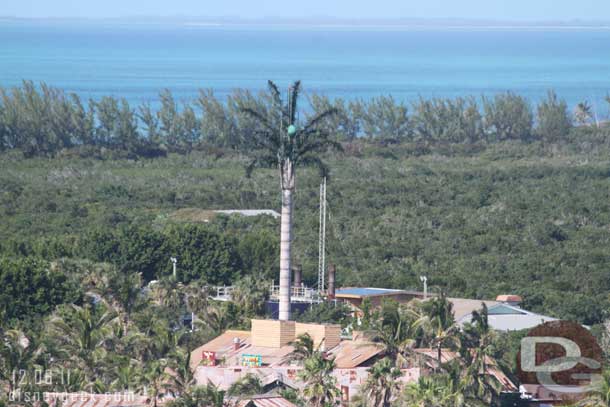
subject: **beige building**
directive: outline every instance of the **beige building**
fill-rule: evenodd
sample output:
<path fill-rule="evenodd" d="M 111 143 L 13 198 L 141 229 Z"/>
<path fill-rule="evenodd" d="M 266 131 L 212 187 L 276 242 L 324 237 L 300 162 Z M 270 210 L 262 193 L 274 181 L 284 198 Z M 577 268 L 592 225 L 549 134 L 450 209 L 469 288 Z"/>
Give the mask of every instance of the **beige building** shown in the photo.
<path fill-rule="evenodd" d="M 301 333 L 308 333 L 314 341 L 315 346 L 326 353 L 327 357 L 334 359 L 336 367 L 333 373 L 342 394 L 341 400 L 343 405 L 348 405 L 351 398 L 357 394 L 368 377 L 368 370 L 376 361 L 384 356 L 382 347 L 378 344 L 366 340 L 362 334 L 356 334 L 350 339 L 340 338 L 341 329 L 339 325 L 304 324 L 292 321 L 260 320 L 252 320 L 252 329 L 248 331 L 229 330 L 218 337 L 194 350 L 191 355 L 191 366 L 198 384 L 204 385 L 210 382 L 222 389 L 227 389 L 236 381 L 248 374 L 258 375 L 266 391 L 278 387 L 288 387 L 299 391 L 305 385 L 297 378 L 302 365 L 289 359 L 294 349 L 291 344 Z M 403 375 L 398 380 L 404 384 L 414 382 L 434 369 L 435 350 L 418 349 L 422 362 L 401 370 Z M 504 385 L 506 391 L 515 391 L 516 387 L 497 369 L 492 372 Z M 458 356 L 453 352 L 443 350 L 444 362 Z"/>

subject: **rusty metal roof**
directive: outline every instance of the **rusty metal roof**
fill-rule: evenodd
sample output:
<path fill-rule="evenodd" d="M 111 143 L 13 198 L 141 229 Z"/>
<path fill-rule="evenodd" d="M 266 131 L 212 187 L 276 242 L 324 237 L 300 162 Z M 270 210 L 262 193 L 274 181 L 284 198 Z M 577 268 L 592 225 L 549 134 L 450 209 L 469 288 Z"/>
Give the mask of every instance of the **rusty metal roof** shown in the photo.
<path fill-rule="evenodd" d="M 216 359 L 222 367 L 241 366 L 241 358 L 242 354 L 260 355 L 264 366 L 281 366 L 289 364 L 287 357 L 295 350 L 290 344 L 279 348 L 252 346 L 250 332 L 229 330 L 218 337 L 194 350 L 191 355 L 191 369 L 195 369 L 202 363 L 204 351 L 216 352 Z M 342 340 L 339 345 L 327 351 L 329 356 L 334 357 L 337 368 L 344 369 L 356 368 L 382 352 L 382 347 L 369 341 L 361 340 Z M 234 338 L 240 339 L 240 346 L 237 351 L 234 347 Z"/>
<path fill-rule="evenodd" d="M 51 406 L 60 405 L 63 407 L 137 407 L 148 406 L 150 399 L 146 396 L 125 393 L 107 394 L 93 394 L 81 392 L 82 393 L 44 393 L 44 401 Z"/>
<path fill-rule="evenodd" d="M 249 399 L 243 400 L 238 403 L 238 407 L 298 407 L 291 402 L 280 396 L 256 396 Z"/>
<path fill-rule="evenodd" d="M 357 367 L 374 357 L 380 354 L 383 350 L 382 346 L 366 341 L 356 341 L 344 340 L 337 346 L 328 352 L 329 355 L 335 357 L 335 364 L 338 369 L 349 369 Z"/>
<path fill-rule="evenodd" d="M 236 353 L 234 349 L 234 341 L 237 337 L 240 341 L 240 348 L 251 344 L 251 336 L 250 331 L 228 330 L 222 334 L 209 342 L 197 348 L 191 352 L 191 357 L 190 362 L 192 370 L 193 369 L 200 365 L 203 359 L 203 351 L 215 352 L 216 356 L 219 360 Z"/>
<path fill-rule="evenodd" d="M 289 345 L 277 348 L 253 346 L 251 342 L 251 333 L 247 331 L 228 330 L 213 340 L 195 349 L 191 354 L 191 368 L 194 369 L 202 363 L 204 351 L 212 352 L 216 352 L 216 359 L 223 366 L 241 366 L 241 357 L 243 354 L 254 355 L 260 355 L 264 366 L 274 366 L 283 364 L 287 356 L 293 352 L 294 348 Z M 235 351 L 234 342 L 235 338 L 238 338 L 240 342 L 239 348 Z"/>

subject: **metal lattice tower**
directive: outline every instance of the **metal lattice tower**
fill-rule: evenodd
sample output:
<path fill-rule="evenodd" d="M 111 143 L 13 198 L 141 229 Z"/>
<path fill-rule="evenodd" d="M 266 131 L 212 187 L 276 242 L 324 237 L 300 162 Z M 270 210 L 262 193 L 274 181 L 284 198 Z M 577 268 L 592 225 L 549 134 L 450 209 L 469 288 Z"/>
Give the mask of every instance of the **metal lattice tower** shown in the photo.
<path fill-rule="evenodd" d="M 319 253 L 318 276 L 318 289 L 322 294 L 325 290 L 325 248 L 326 226 L 326 178 L 324 178 L 323 182 L 320 186 L 320 199 L 319 234 Z"/>

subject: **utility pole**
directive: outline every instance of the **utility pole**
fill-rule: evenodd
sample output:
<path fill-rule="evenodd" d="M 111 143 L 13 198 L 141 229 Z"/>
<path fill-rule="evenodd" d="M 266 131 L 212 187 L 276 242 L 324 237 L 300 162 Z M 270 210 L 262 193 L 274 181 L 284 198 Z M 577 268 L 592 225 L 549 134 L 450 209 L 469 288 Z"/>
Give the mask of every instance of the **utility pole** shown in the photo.
<path fill-rule="evenodd" d="M 320 186 L 320 216 L 319 224 L 319 256 L 318 279 L 318 290 L 321 294 L 325 292 L 325 248 L 326 226 L 326 178 L 325 176 L 322 183 Z"/>
<path fill-rule="evenodd" d="M 173 271 L 173 276 L 175 280 L 177 277 L 177 258 L 175 257 L 171 257 L 170 259 L 172 263 Z"/>
<path fill-rule="evenodd" d="M 422 281 L 424 286 L 424 300 L 427 299 L 427 277 L 425 276 L 420 276 L 420 281 Z"/>

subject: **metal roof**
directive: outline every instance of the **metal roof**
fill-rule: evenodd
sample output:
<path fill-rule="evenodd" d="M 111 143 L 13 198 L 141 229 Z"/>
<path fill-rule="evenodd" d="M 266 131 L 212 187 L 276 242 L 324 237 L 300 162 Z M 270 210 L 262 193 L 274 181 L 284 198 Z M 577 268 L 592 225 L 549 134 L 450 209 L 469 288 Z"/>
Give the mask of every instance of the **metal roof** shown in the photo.
<path fill-rule="evenodd" d="M 337 369 L 351 369 L 357 367 L 383 352 L 383 347 L 377 344 L 365 341 L 357 341 L 343 340 L 338 346 L 330 350 L 328 354 L 335 357 L 335 364 Z"/>
<path fill-rule="evenodd" d="M 260 355 L 264 365 L 269 367 L 290 365 L 287 358 L 294 350 L 294 346 L 288 345 L 277 348 L 256 346 L 252 345 L 250 332 L 244 331 L 229 330 L 207 343 L 195 349 L 191 354 L 191 367 L 194 371 L 202 362 L 204 351 L 214 352 L 221 366 L 228 367 L 239 367 L 241 363 L 241 355 L 246 354 Z M 361 340 L 342 340 L 337 346 L 327 350 L 328 354 L 334 357 L 337 368 L 355 368 L 382 352 L 382 347 L 369 341 Z M 238 338 L 241 346 L 236 351 L 234 347 L 234 338 Z"/>
<path fill-rule="evenodd" d="M 336 290 L 335 296 L 338 297 L 344 296 L 359 297 L 382 296 L 388 295 L 399 294 L 406 294 L 407 292 L 403 290 L 390 289 L 378 288 L 343 288 Z"/>
<path fill-rule="evenodd" d="M 297 407 L 297 406 L 284 398 L 280 396 L 256 396 L 249 399 L 240 401 L 237 407 Z"/>
<path fill-rule="evenodd" d="M 243 354 L 252 355 L 260 355 L 264 365 L 271 366 L 281 365 L 292 352 L 295 349 L 289 345 L 279 348 L 256 346 L 252 346 L 251 332 L 247 331 L 228 330 L 213 340 L 195 349 L 191 354 L 191 368 L 194 369 L 203 361 L 203 351 L 215 352 L 217 361 L 221 362 L 221 366 L 241 366 L 241 359 Z M 239 338 L 240 344 L 239 349 L 235 350 L 234 345 L 235 338 Z"/>
<path fill-rule="evenodd" d="M 558 319 L 547 316 L 534 313 L 515 306 L 501 303 L 493 305 L 489 307 L 488 323 L 495 331 L 515 331 L 531 329 L 543 323 L 551 321 L 555 321 Z M 459 319 L 456 318 L 457 322 L 462 324 L 471 321 L 473 315 L 469 314 Z"/>

